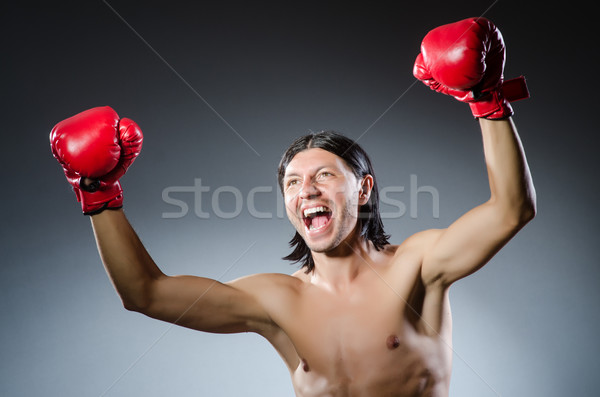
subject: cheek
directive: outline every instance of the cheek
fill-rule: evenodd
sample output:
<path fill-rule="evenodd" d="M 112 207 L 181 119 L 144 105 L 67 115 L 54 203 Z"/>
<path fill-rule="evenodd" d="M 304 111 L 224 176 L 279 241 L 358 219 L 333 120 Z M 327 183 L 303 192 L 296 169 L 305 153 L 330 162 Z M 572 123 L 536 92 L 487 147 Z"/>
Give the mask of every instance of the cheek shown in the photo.
<path fill-rule="evenodd" d="M 283 195 L 285 204 L 287 205 L 291 205 L 296 202 L 300 194 L 300 188 L 298 187 L 292 186 L 285 190 Z"/>
<path fill-rule="evenodd" d="M 296 201 L 294 197 L 293 196 L 291 197 L 285 194 L 284 198 L 284 202 L 286 213 L 289 219 L 295 219 L 296 217 L 296 210 L 295 212 L 296 206 Z"/>
<path fill-rule="evenodd" d="M 284 195 L 284 202 L 286 207 L 290 207 L 293 208 L 296 202 L 296 195 L 292 194 L 288 194 L 287 191 Z"/>
<path fill-rule="evenodd" d="M 358 212 L 359 200 L 359 193 L 354 186 L 344 186 L 336 195 L 336 203 L 343 204 L 345 208 L 345 212 L 353 214 Z"/>

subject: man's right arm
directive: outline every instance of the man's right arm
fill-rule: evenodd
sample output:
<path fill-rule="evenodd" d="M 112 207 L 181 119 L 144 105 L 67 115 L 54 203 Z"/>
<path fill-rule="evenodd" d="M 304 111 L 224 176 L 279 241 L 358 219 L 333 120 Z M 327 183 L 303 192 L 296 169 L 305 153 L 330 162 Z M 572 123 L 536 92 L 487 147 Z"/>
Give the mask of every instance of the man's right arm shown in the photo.
<path fill-rule="evenodd" d="M 207 332 L 226 333 L 258 331 L 272 325 L 272 320 L 255 294 L 251 284 L 245 283 L 245 289 L 238 288 L 207 278 L 191 276 L 167 276 L 157 266 L 143 245 L 121 209 L 104 211 L 90 217 L 100 255 L 107 272 L 126 309 L 139 312 L 151 317 L 186 327 Z"/>
<path fill-rule="evenodd" d="M 98 247 L 105 267 L 126 308 L 140 312 L 152 317 L 187 327 L 210 332 L 239 332 L 277 328 L 263 308 L 271 299 L 264 296 L 264 279 L 259 277 L 237 284 L 226 285 L 210 279 L 188 276 L 168 277 L 160 271 L 140 241 L 121 209 L 123 204 L 123 190 L 119 181 L 141 151 L 143 139 L 142 130 L 133 120 L 121 117 L 110 107 L 104 106 L 85 110 L 56 124 L 49 135 L 52 153 L 62 167 L 68 181 L 72 186 L 84 214 L 91 216 Z"/>

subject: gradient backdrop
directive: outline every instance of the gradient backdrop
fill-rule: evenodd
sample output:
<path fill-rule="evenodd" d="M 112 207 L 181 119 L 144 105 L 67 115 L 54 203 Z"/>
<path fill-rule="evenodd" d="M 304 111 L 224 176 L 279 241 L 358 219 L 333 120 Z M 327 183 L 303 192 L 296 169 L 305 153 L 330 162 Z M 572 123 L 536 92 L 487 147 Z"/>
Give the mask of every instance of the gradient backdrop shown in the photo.
<path fill-rule="evenodd" d="M 144 151 L 123 180 L 126 213 L 156 261 L 167 274 L 195 274 L 226 280 L 257 272 L 293 272 L 295 267 L 281 260 L 293 231 L 280 210 L 275 171 L 281 154 L 293 138 L 311 131 L 334 128 L 357 140 L 371 154 L 381 187 L 388 189 L 385 225 L 394 244 L 427 227 L 445 227 L 463 213 L 489 197 L 478 126 L 466 105 L 430 91 L 412 77 L 412 65 L 425 32 L 439 25 L 483 14 L 501 27 L 508 49 L 505 77 L 527 76 L 532 98 L 515 104 L 516 122 L 528 155 L 538 194 L 539 215 L 482 270 L 452 287 L 455 353 L 451 396 L 597 396 L 599 315 L 597 197 L 597 46 L 585 6 L 572 2 L 541 10 L 523 1 L 431 1 L 399 6 L 393 3 L 257 3 L 129 2 L 113 0 L 4 5 L 1 16 L 3 145 L 0 292 L 0 396 L 292 396 L 293 392 L 286 368 L 273 349 L 257 335 L 211 335 L 175 327 L 124 310 L 101 265 L 89 225 L 49 148 L 48 134 L 56 122 L 88 108 L 107 104 L 139 123 L 145 134 Z M 197 178 L 205 188 L 193 187 Z"/>

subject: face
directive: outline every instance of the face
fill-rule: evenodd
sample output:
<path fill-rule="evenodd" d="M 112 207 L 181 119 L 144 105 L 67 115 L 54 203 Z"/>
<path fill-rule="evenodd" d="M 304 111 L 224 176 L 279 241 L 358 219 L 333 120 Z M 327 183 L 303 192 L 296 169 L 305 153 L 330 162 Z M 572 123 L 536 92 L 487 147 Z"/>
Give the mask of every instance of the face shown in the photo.
<path fill-rule="evenodd" d="M 283 180 L 283 187 L 287 216 L 312 252 L 327 252 L 334 249 L 351 234 L 357 223 L 358 207 L 367 203 L 372 185 L 372 177 L 368 175 L 358 180 L 345 161 L 335 154 L 319 148 L 313 148 L 297 153 L 287 166 Z"/>

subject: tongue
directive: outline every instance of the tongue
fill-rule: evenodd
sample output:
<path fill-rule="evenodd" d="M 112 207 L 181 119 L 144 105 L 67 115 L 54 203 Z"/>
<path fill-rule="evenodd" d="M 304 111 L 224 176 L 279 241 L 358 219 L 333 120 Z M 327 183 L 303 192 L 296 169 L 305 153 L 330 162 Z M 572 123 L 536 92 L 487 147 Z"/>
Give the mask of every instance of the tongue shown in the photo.
<path fill-rule="evenodd" d="M 326 224 L 329 218 L 329 216 L 327 215 L 318 215 L 313 218 L 312 219 L 312 226 L 315 228 L 319 228 Z"/>

